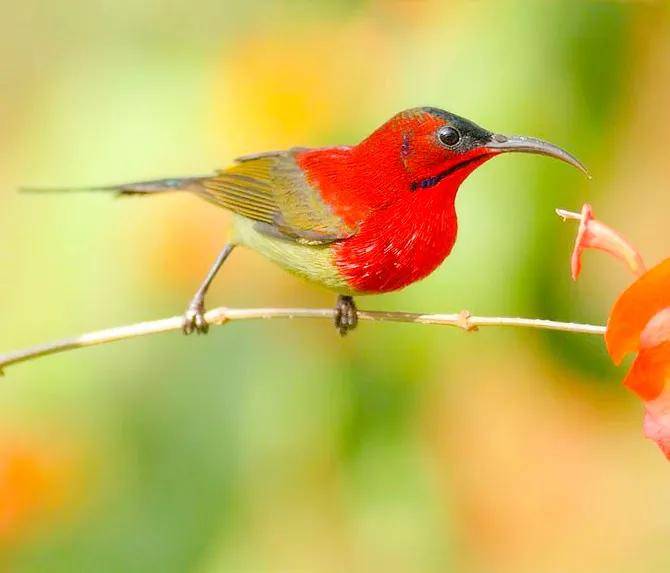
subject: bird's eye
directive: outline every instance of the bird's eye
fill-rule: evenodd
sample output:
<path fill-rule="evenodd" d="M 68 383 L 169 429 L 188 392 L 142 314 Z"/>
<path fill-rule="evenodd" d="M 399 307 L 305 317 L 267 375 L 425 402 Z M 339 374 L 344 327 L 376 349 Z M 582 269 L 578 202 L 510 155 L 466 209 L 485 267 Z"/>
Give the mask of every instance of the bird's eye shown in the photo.
<path fill-rule="evenodd" d="M 455 128 L 448 126 L 446 126 L 441 128 L 438 132 L 438 138 L 443 145 L 451 147 L 454 146 L 459 142 L 461 137 L 459 132 Z"/>

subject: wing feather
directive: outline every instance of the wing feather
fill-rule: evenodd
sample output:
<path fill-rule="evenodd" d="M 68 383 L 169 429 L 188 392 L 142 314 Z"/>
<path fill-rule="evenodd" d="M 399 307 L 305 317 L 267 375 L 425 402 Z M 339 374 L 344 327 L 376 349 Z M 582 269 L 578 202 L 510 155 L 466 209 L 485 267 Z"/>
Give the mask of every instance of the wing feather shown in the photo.
<path fill-rule="evenodd" d="M 282 152 L 271 152 L 242 157 L 231 167 L 203 180 L 204 195 L 206 199 L 233 212 L 258 222 L 257 229 L 261 232 L 304 243 L 323 244 L 343 239 L 353 235 L 356 230 L 345 224 L 322 199 L 317 189 L 312 187 L 295 161 L 294 156 L 296 149 Z"/>

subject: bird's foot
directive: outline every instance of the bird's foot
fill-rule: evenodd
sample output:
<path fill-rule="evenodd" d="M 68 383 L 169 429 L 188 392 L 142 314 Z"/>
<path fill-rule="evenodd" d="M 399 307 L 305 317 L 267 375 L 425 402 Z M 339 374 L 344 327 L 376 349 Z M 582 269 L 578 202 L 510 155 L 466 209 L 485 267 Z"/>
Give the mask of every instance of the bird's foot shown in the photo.
<path fill-rule="evenodd" d="M 184 335 L 189 335 L 195 331 L 198 334 L 206 334 L 210 328 L 205 318 L 205 312 L 204 301 L 201 297 L 196 297 L 191 301 L 183 317 L 182 328 Z"/>
<path fill-rule="evenodd" d="M 337 300 L 335 311 L 335 325 L 341 336 L 345 336 L 350 331 L 357 327 L 358 321 L 358 313 L 357 308 L 352 297 L 348 296 L 340 295 Z"/>

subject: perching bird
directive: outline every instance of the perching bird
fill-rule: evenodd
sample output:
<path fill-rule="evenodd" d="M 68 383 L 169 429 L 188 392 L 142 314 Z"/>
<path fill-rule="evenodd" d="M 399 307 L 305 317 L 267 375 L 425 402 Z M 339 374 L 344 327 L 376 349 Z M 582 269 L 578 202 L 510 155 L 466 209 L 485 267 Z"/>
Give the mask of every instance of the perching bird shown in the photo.
<path fill-rule="evenodd" d="M 171 191 L 189 191 L 233 213 L 232 234 L 190 302 L 184 316 L 184 333 L 207 332 L 204 299 L 212 280 L 233 249 L 239 245 L 252 248 L 292 273 L 338 292 L 335 324 L 342 336 L 357 325 L 357 312 L 352 295 L 383 293 L 400 289 L 431 274 L 450 253 L 457 236 L 456 193 L 463 180 L 485 161 L 503 152 L 522 152 L 549 155 L 587 172 L 583 165 L 565 150 L 541 140 L 527 137 L 496 135 L 461 117 L 436 108 L 424 107 L 400 112 L 357 145 L 314 149 L 300 148 L 243 156 L 231 167 L 209 176 L 168 179 L 92 188 L 122 194 L 150 194 Z"/>

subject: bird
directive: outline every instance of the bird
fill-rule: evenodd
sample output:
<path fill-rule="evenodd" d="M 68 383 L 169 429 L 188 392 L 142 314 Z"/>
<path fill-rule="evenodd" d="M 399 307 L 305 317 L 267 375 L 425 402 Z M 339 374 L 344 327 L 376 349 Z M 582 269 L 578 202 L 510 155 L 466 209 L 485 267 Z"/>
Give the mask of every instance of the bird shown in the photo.
<path fill-rule="evenodd" d="M 120 195 L 148 195 L 186 191 L 232 213 L 231 235 L 191 299 L 183 316 L 183 333 L 207 333 L 205 298 L 211 283 L 233 250 L 239 246 L 252 249 L 290 272 L 337 293 L 334 324 L 342 337 L 357 326 L 358 318 L 354 296 L 386 293 L 399 290 L 430 275 L 450 254 L 457 237 L 456 194 L 461 184 L 475 169 L 499 154 L 513 152 L 538 154 L 556 158 L 588 174 L 584 165 L 564 149 L 538 138 L 496 134 L 463 117 L 435 107 L 418 107 L 399 112 L 356 145 L 315 148 L 297 147 L 242 156 L 229 167 L 209 175 L 172 178 L 76 189 L 113 192 Z"/>

